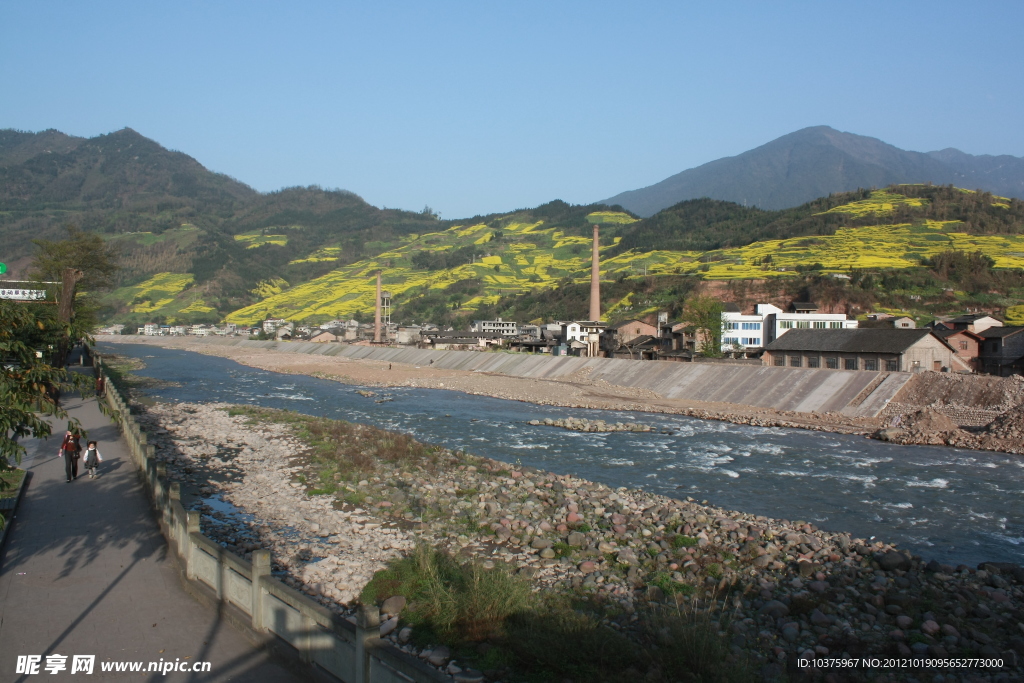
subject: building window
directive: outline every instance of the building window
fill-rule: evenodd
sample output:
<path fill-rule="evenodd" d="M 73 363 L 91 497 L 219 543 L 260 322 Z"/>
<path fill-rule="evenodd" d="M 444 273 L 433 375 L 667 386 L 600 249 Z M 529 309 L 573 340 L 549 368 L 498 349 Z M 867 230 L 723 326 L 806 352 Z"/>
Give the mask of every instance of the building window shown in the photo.
<path fill-rule="evenodd" d="M 826 358 L 826 367 L 829 369 L 838 369 L 839 365 L 838 358 L 834 357 Z"/>
<path fill-rule="evenodd" d="M 775 366 L 785 366 L 785 356 L 780 356 L 773 357 L 773 362 Z"/>
<path fill-rule="evenodd" d="M 760 342 L 761 342 L 760 338 L 742 338 L 743 345 L 748 346 L 760 346 Z"/>
<path fill-rule="evenodd" d="M 790 367 L 802 367 L 802 356 L 789 356 L 789 363 Z"/>
<path fill-rule="evenodd" d="M 969 345 L 967 341 L 961 341 L 960 340 L 959 345 L 960 350 L 968 350 Z"/>
<path fill-rule="evenodd" d="M 820 357 L 815 356 L 813 357 L 807 357 L 807 368 L 820 368 Z"/>
<path fill-rule="evenodd" d="M 796 327 L 800 329 L 809 329 L 810 327 L 810 321 L 799 321 L 796 323 Z"/>
<path fill-rule="evenodd" d="M 843 325 L 844 324 L 840 321 L 834 321 L 829 324 L 831 329 L 842 329 Z"/>
<path fill-rule="evenodd" d="M 761 328 L 761 323 L 757 322 L 743 322 L 742 325 L 742 329 L 747 331 L 754 330 L 759 331 Z"/>
<path fill-rule="evenodd" d="M 864 364 L 864 371 L 878 371 L 878 359 L 865 359 Z"/>
<path fill-rule="evenodd" d="M 824 329 L 827 327 L 827 323 L 824 321 L 815 321 L 814 324 L 814 329 Z"/>
<path fill-rule="evenodd" d="M 885 365 L 886 371 L 890 372 L 894 372 L 898 371 L 898 361 L 894 360 L 886 360 Z"/>
<path fill-rule="evenodd" d="M 847 370 L 858 370 L 858 360 L 855 358 L 845 358 L 844 361 L 844 368 Z"/>
<path fill-rule="evenodd" d="M 779 329 L 793 329 L 794 325 L 793 321 L 779 321 Z"/>

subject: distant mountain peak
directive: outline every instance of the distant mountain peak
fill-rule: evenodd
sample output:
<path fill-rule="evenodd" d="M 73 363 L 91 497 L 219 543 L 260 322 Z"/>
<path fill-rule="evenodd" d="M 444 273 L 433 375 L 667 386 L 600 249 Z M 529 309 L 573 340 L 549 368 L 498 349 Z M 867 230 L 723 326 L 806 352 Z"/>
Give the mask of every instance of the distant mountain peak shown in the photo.
<path fill-rule="evenodd" d="M 923 153 L 903 150 L 879 139 L 837 130 L 825 124 L 797 130 L 736 156 L 719 159 L 679 173 L 648 187 L 621 193 L 602 201 L 607 204 L 618 204 L 638 215 L 648 216 L 684 200 L 706 197 L 774 210 L 792 207 L 832 193 L 904 183 L 952 184 L 987 190 L 999 195 L 1024 198 L 1024 159 L 1010 156 L 975 156 L 950 148 L 937 152 Z"/>

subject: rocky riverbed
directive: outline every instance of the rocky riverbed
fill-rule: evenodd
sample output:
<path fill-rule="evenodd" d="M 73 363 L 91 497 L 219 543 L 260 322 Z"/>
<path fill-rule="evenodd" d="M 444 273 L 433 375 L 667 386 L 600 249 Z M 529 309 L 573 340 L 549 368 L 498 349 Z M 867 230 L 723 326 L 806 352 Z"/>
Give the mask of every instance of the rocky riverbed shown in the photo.
<path fill-rule="evenodd" d="M 636 623 L 638 609 L 650 603 L 688 604 L 694 609 L 725 609 L 733 616 L 717 622 L 735 650 L 752 654 L 769 678 L 803 658 L 843 656 L 1002 657 L 1004 669 L 983 672 L 945 670 L 943 681 L 1021 680 L 1020 657 L 1024 652 L 1024 571 L 1012 564 L 948 567 L 911 555 L 885 542 L 820 530 L 804 522 L 769 518 L 721 509 L 691 498 L 680 500 L 446 451 L 436 451 L 436 467 L 389 467 L 357 481 L 338 478 L 327 494 L 315 466 L 305 455 L 307 446 L 287 424 L 251 423 L 245 415 L 230 415 L 225 405 L 155 404 L 140 414 L 172 479 L 182 482 L 185 504 L 203 511 L 202 532 L 243 557 L 260 547 L 271 549 L 275 574 L 337 612 L 349 615 L 363 585 L 388 561 L 423 541 L 485 564 L 508 562 L 540 590 L 582 590 L 599 596 L 618 608 L 608 613 L 607 626 L 627 633 Z M 409 632 L 393 617 L 385 623 L 384 636 L 410 651 Z M 429 654 L 439 668 L 455 667 L 440 649 Z M 888 671 L 873 680 L 903 680 L 909 673 Z M 394 601 L 387 610 L 401 611 Z"/>
<path fill-rule="evenodd" d="M 574 431 L 603 433 L 622 432 L 652 432 L 652 426 L 630 422 L 626 423 L 618 422 L 607 422 L 603 420 L 590 420 L 583 418 L 552 419 L 548 418 L 543 420 L 532 420 L 528 423 L 535 426 L 542 425 L 552 426 Z"/>

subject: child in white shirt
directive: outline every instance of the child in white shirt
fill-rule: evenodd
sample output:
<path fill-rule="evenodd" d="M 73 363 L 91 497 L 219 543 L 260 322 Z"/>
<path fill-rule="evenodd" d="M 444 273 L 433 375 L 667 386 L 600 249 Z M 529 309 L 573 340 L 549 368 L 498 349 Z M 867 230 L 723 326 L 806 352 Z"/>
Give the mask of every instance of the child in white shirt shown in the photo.
<path fill-rule="evenodd" d="M 98 465 L 103 459 L 98 450 L 96 441 L 89 441 L 84 455 L 85 455 L 84 465 L 89 474 L 89 478 L 95 478 Z"/>

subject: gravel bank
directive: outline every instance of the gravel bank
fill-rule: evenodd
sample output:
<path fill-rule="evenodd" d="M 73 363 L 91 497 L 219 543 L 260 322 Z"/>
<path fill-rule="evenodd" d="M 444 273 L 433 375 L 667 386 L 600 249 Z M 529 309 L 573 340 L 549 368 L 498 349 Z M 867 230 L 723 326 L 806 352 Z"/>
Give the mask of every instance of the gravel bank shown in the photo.
<path fill-rule="evenodd" d="M 182 482 L 185 504 L 204 511 L 203 532 L 242 556 L 264 546 L 272 551 L 275 573 L 338 613 L 348 614 L 361 588 L 388 560 L 424 541 L 485 563 L 509 561 L 540 590 L 582 590 L 601 596 L 621 609 L 608 619 L 608 626 L 628 633 L 642 604 L 688 602 L 695 610 L 708 609 L 715 596 L 725 596 L 733 618 L 720 623 L 734 650 L 755 656 L 767 677 L 792 667 L 798 657 L 854 656 L 1001 657 L 1007 665 L 997 674 L 948 670 L 942 681 L 1021 680 L 1020 656 L 1024 653 L 1024 569 L 1008 564 L 950 567 L 913 557 L 890 544 L 822 531 L 805 522 L 766 518 L 718 508 L 693 499 L 679 500 L 464 455 L 444 452 L 436 470 L 397 467 L 360 481 L 338 481 L 338 492 L 321 496 L 306 483 L 317 475 L 302 454 L 307 448 L 286 424 L 250 424 L 218 405 L 156 404 L 141 414 L 171 478 Z M 393 620 L 386 636 L 407 649 L 408 634 Z M 888 671 L 873 680 L 904 680 L 910 673 Z"/>

